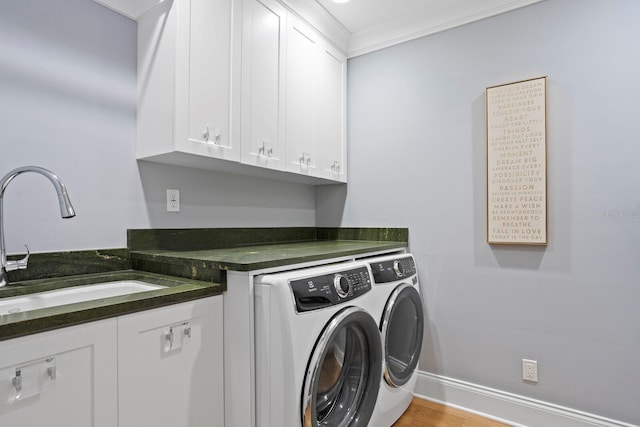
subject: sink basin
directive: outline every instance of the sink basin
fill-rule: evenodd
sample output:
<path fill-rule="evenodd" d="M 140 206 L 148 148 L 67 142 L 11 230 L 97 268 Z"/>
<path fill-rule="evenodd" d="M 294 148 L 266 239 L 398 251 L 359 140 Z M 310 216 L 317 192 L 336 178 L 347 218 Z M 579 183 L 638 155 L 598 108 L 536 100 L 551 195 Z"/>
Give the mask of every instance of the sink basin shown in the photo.
<path fill-rule="evenodd" d="M 118 296 L 165 288 L 165 286 L 156 285 L 134 280 L 124 280 L 111 282 L 64 288 L 57 290 L 42 292 L 16 297 L 0 299 L 0 315 L 10 314 L 51 307 Z"/>

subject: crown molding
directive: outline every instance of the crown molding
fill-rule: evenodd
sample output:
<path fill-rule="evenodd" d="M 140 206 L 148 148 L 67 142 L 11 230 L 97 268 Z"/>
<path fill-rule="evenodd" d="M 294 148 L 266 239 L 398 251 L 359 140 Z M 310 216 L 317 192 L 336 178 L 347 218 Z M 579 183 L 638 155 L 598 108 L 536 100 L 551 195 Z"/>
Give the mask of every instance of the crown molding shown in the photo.
<path fill-rule="evenodd" d="M 414 13 L 373 28 L 351 34 L 350 42 L 347 56 L 351 58 L 422 37 L 440 32 L 527 6 L 545 0 L 515 0 L 507 3 L 497 2 L 495 6 L 489 8 L 474 0 L 465 0 L 458 2 L 458 7 L 444 13 L 432 14 L 430 10 L 426 9 L 419 13 Z"/>
<path fill-rule="evenodd" d="M 351 33 L 323 7 L 316 0 L 280 0 L 289 10 L 297 15 L 308 23 L 325 36 L 333 44 L 344 53 L 346 53 L 350 43 Z"/>
<path fill-rule="evenodd" d="M 94 1 L 131 19 L 136 20 L 147 11 L 159 4 L 165 1 L 173 1 L 171 0 L 94 0 Z"/>

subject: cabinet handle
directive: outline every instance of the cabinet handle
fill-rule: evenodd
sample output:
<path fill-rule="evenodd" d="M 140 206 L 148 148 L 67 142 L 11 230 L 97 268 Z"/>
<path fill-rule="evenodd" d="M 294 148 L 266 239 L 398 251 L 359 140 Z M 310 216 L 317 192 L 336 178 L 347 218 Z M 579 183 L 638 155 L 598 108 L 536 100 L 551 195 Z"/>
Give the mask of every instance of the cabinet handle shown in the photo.
<path fill-rule="evenodd" d="M 47 373 L 49 377 L 51 380 L 55 380 L 57 375 L 57 371 L 55 366 L 52 366 L 47 368 Z"/>
<path fill-rule="evenodd" d="M 23 366 L 15 368 L 15 375 L 11 380 L 11 384 L 14 389 L 14 394 L 9 399 L 10 404 L 16 401 L 40 394 L 47 390 L 55 387 L 56 379 L 56 364 L 55 357 L 49 357 L 49 358 L 31 363 Z"/>
<path fill-rule="evenodd" d="M 273 148 L 268 145 L 270 145 L 268 141 L 262 141 L 262 145 L 258 149 L 258 155 L 262 157 L 266 157 L 271 158 L 273 154 Z"/>
<path fill-rule="evenodd" d="M 221 134 L 220 130 L 216 129 L 213 130 L 213 138 L 214 139 L 210 140 L 211 136 L 211 131 L 209 126 L 206 126 L 202 136 L 205 143 L 210 144 L 216 145 L 220 145 L 221 138 Z"/>
<path fill-rule="evenodd" d="M 164 352 L 168 352 L 172 350 L 173 349 L 174 337 L 173 330 L 172 328 L 168 330 L 170 331 L 165 332 L 164 337 L 165 343 L 164 348 Z"/>
<path fill-rule="evenodd" d="M 338 161 L 334 161 L 331 166 L 331 169 L 333 172 L 340 173 L 340 163 Z"/>
<path fill-rule="evenodd" d="M 311 158 L 310 154 L 306 153 L 302 153 L 302 155 L 300 158 L 300 165 L 305 166 L 310 166 L 311 162 Z"/>
<path fill-rule="evenodd" d="M 20 368 L 16 368 L 15 376 L 16 377 L 12 378 L 12 384 L 16 392 L 16 399 L 19 399 L 22 391 L 22 372 Z"/>
<path fill-rule="evenodd" d="M 192 329 L 190 321 L 170 326 L 168 330 L 164 332 L 163 336 L 164 344 L 162 349 L 164 353 L 169 353 L 181 349 L 185 345 L 189 343 L 192 336 Z"/>

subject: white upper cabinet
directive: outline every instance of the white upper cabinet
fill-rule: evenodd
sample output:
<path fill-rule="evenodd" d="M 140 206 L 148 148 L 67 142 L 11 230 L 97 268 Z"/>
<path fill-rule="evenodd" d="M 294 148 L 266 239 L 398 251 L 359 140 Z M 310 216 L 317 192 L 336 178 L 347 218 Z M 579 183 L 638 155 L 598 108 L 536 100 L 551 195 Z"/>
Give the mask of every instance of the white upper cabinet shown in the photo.
<path fill-rule="evenodd" d="M 232 1 L 190 0 L 189 13 L 182 16 L 184 28 L 189 28 L 188 32 L 189 37 L 180 38 L 180 43 L 177 47 L 177 74 L 189 77 L 176 79 L 176 110 L 180 118 L 185 116 L 188 120 L 177 120 L 177 135 L 186 135 L 187 138 L 176 138 L 177 146 L 179 150 L 234 160 L 239 159 L 238 142 L 234 141 L 231 134 L 231 90 L 232 86 L 231 65 L 231 35 Z"/>
<path fill-rule="evenodd" d="M 317 63 L 318 76 L 317 87 L 317 108 L 318 120 L 317 134 L 318 158 L 317 172 L 319 177 L 345 182 L 347 178 L 346 145 L 346 58 L 337 50 L 324 42 L 320 44 L 320 51 Z"/>
<path fill-rule="evenodd" d="M 152 6 L 138 16 L 138 114 L 137 159 L 313 184 L 346 182 L 346 134 L 345 111 L 346 57 L 315 28 L 292 11 L 290 3 L 276 0 L 150 0 Z"/>
<path fill-rule="evenodd" d="M 285 99 L 284 94 L 284 71 L 282 66 L 284 51 L 287 12 L 281 4 L 273 0 L 243 0 L 242 78 L 242 109 L 241 124 L 242 152 L 241 161 L 246 164 L 281 170 L 285 169 L 284 128 Z"/>
<path fill-rule="evenodd" d="M 239 3 L 230 0 L 176 0 L 162 2 L 138 18 L 138 119 L 137 158 L 167 162 L 187 162 L 191 155 L 238 161 L 240 156 L 239 139 L 232 124 L 233 104 L 239 100 L 233 93 L 239 87 L 233 76 L 234 71 L 233 26 L 234 7 Z"/>
<path fill-rule="evenodd" d="M 286 62 L 287 94 L 286 134 L 287 142 L 287 169 L 292 172 L 338 181 L 346 182 L 346 148 L 345 121 L 346 57 L 333 47 L 316 31 L 300 19 L 290 16 L 287 34 L 287 58 Z"/>
<path fill-rule="evenodd" d="M 287 83 L 287 106 L 286 127 L 287 149 L 287 171 L 315 176 L 316 172 L 317 155 L 316 148 L 317 144 L 316 101 L 317 89 L 316 85 L 318 38 L 315 32 L 300 20 L 291 16 L 287 30 L 287 59 L 286 63 Z"/>

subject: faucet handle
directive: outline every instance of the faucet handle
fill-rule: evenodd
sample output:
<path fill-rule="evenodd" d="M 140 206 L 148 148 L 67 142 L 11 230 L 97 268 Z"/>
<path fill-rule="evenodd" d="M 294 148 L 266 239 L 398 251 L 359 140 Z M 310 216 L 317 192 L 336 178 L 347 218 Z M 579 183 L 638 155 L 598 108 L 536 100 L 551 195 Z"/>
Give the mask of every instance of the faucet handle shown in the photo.
<path fill-rule="evenodd" d="M 26 269 L 28 266 L 28 261 L 30 256 L 30 252 L 29 248 L 25 243 L 25 247 L 27 251 L 27 253 L 25 257 L 21 259 L 8 261 L 6 263 L 5 270 L 8 271 L 12 271 L 20 269 Z"/>

